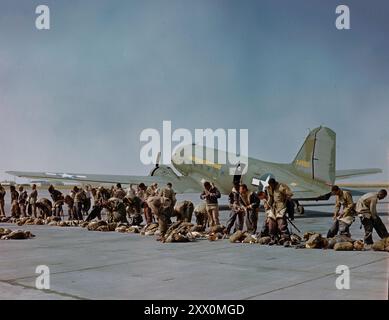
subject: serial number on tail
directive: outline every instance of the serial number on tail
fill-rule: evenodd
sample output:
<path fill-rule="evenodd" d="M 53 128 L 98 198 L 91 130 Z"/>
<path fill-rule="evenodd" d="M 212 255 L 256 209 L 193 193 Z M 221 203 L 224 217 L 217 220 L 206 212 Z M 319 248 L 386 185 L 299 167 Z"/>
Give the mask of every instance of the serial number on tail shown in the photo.
<path fill-rule="evenodd" d="M 310 162 L 305 160 L 296 160 L 296 165 L 306 168 L 309 168 L 310 166 Z"/>

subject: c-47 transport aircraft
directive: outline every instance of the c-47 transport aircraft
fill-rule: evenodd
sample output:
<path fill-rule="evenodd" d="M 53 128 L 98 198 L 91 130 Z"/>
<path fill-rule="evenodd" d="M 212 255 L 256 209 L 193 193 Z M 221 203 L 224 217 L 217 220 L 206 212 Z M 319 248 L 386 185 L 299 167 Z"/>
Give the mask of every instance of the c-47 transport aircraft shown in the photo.
<path fill-rule="evenodd" d="M 76 181 L 83 183 L 108 184 L 121 183 L 125 185 L 135 185 L 142 182 L 146 184 L 155 182 L 161 185 L 170 182 L 178 193 L 190 193 L 202 191 L 202 182 L 210 181 L 224 194 L 228 194 L 231 190 L 233 180 L 247 184 L 253 190 L 266 187 L 269 178 L 274 177 L 279 181 L 288 185 L 294 193 L 293 200 L 299 213 L 303 213 L 303 208 L 298 201 L 316 201 L 329 199 L 331 186 L 338 180 L 358 176 L 383 172 L 377 168 L 366 169 L 336 170 L 336 135 L 334 131 L 326 127 L 318 127 L 311 131 L 294 159 L 291 163 L 274 163 L 252 158 L 247 158 L 247 169 L 244 175 L 239 174 L 240 164 L 238 164 L 234 176 L 230 175 L 231 166 L 227 164 L 219 164 L 207 158 L 208 154 L 221 152 L 215 149 L 208 149 L 198 145 L 188 145 L 178 148 L 172 156 L 172 165 L 179 175 L 169 166 L 157 164 L 148 176 L 112 175 L 73 173 L 7 171 L 7 173 L 15 176 L 27 178 L 41 178 L 49 180 Z M 196 160 L 189 164 L 182 161 L 181 154 L 196 154 L 196 148 L 204 149 L 198 154 L 204 154 L 202 161 Z"/>

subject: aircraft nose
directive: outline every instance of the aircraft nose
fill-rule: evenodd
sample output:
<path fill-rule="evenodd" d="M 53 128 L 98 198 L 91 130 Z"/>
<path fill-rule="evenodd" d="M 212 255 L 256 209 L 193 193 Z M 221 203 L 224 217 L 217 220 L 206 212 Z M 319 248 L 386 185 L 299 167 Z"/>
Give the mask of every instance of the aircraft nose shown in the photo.
<path fill-rule="evenodd" d="M 172 155 L 171 161 L 175 166 L 179 166 L 183 164 L 191 158 L 190 154 L 187 152 L 189 151 L 186 146 L 182 146 L 175 150 L 175 151 Z"/>
<path fill-rule="evenodd" d="M 178 155 L 177 151 L 173 153 L 171 159 L 172 163 L 175 165 L 179 164 L 178 163 Z"/>
<path fill-rule="evenodd" d="M 180 165 L 181 163 L 182 165 L 182 157 L 180 155 L 181 150 L 182 152 L 182 148 L 177 149 L 173 154 L 172 157 L 172 163 L 176 166 Z"/>

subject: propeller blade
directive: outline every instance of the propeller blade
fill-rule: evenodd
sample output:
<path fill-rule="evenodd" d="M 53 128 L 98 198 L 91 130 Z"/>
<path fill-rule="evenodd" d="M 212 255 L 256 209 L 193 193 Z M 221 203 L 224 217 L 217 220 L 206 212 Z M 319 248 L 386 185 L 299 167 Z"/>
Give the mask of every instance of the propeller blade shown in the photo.
<path fill-rule="evenodd" d="M 161 156 L 161 152 L 158 152 L 156 160 L 156 167 L 159 167 L 160 163 Z"/>

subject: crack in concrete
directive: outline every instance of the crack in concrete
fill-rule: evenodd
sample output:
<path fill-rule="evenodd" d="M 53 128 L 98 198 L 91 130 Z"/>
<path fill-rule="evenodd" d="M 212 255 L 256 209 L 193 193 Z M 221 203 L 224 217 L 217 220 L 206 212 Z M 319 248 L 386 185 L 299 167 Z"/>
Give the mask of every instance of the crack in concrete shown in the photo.
<path fill-rule="evenodd" d="M 68 273 L 79 272 L 97 269 L 104 269 L 104 268 L 113 266 L 129 264 L 129 263 L 136 262 L 147 261 L 152 259 L 154 258 L 144 258 L 146 259 L 141 259 L 134 261 L 128 262 L 123 262 L 111 264 L 105 264 L 107 265 L 89 267 L 63 271 L 51 272 L 50 275 L 55 275 Z M 27 277 L 22 277 L 11 279 L 4 280 L 0 280 L 0 281 L 4 282 L 11 281 L 16 281 L 25 280 L 36 277 L 34 276 L 25 276 Z"/>
<path fill-rule="evenodd" d="M 256 295 L 248 296 L 248 297 L 241 299 L 243 300 L 254 299 L 252 298 L 263 296 L 267 294 L 279 291 L 286 289 L 295 287 L 299 285 L 307 283 L 318 280 L 323 279 L 327 277 L 332 276 L 335 274 L 333 272 L 315 278 L 302 281 L 294 284 L 264 292 Z M 350 266 L 350 270 L 352 269 L 356 269 L 364 266 L 376 263 L 381 261 L 388 260 L 388 256 L 380 259 L 362 264 L 357 266 L 351 267 Z"/>
<path fill-rule="evenodd" d="M 33 290 L 49 294 L 55 294 L 61 296 L 75 299 L 80 300 L 90 300 L 87 298 L 83 297 L 67 293 L 49 289 L 37 289 L 36 287 L 23 284 L 17 282 L 13 280 L 0 280 L 0 282 L 8 284 L 14 286 L 21 287 L 25 289 L 33 289 Z"/>

